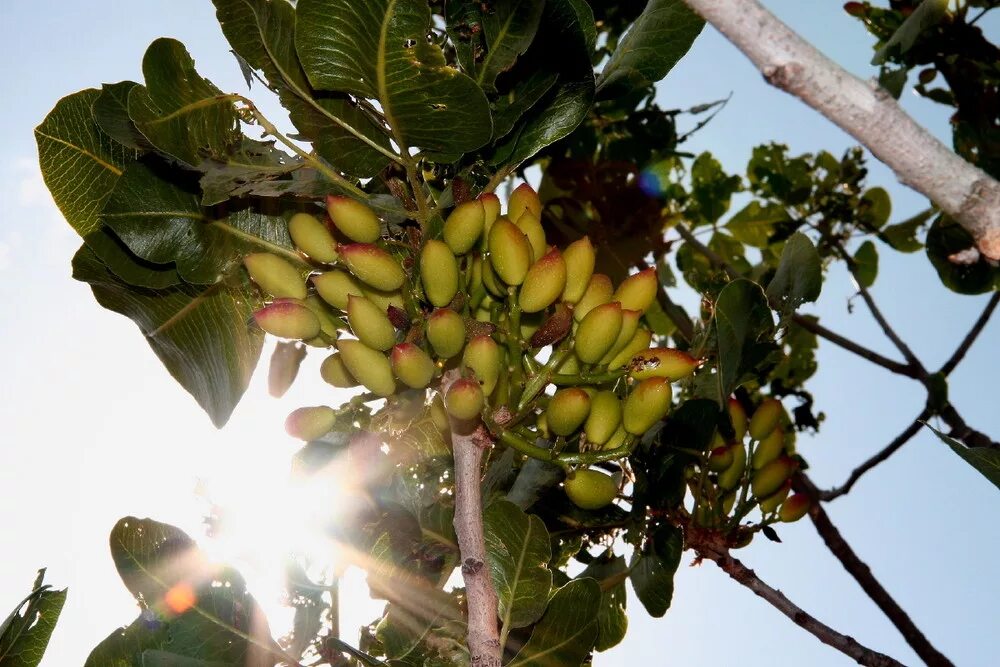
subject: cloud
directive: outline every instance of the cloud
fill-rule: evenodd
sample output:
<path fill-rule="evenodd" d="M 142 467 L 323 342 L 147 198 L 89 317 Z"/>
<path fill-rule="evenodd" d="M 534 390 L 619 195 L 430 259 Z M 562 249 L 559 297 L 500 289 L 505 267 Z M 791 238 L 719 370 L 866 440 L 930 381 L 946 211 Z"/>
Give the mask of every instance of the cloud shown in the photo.
<path fill-rule="evenodd" d="M 66 222 L 53 200 L 44 182 L 37 160 L 33 158 L 19 157 L 4 162 L 11 173 L 9 178 L 0 179 L 0 217 L 4 220 L 3 231 L 0 237 L 0 270 L 9 270 L 19 256 L 31 257 L 33 264 L 49 267 L 57 266 L 64 270 L 59 273 L 68 273 L 68 262 L 79 245 L 80 239 Z"/>

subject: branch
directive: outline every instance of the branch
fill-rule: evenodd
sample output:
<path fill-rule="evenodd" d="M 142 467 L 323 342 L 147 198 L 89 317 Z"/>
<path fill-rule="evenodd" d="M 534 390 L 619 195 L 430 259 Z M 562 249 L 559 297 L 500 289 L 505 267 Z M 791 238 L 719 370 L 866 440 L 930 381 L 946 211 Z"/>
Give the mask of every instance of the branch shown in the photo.
<path fill-rule="evenodd" d="M 953 667 L 953 663 L 935 648 L 915 625 L 912 620 L 874 576 L 869 567 L 860 559 L 833 524 L 820 503 L 814 501 L 809 513 L 814 526 L 831 552 L 841 563 L 847 572 L 853 577 L 868 596 L 890 620 L 921 659 L 930 667 Z M 803 473 L 796 477 L 796 486 L 815 499 L 819 497 L 819 493 L 812 481 Z"/>
<path fill-rule="evenodd" d="M 729 555 L 727 550 L 709 545 L 699 545 L 695 547 L 698 554 L 712 560 L 733 579 L 746 587 L 765 600 L 801 627 L 815 636 L 822 642 L 840 651 L 862 665 L 870 667 L 903 667 L 899 662 L 890 657 L 863 646 L 851 637 L 842 634 L 826 625 L 791 602 L 784 594 L 768 585 L 742 563 Z"/>
<path fill-rule="evenodd" d="M 888 358 L 847 338 L 828 329 L 806 316 L 797 313 L 792 315 L 792 321 L 803 328 L 865 359 L 894 373 L 915 379 L 919 377 L 918 371 L 911 366 Z"/>
<path fill-rule="evenodd" d="M 1000 448 L 1000 444 L 993 440 L 984 433 L 969 426 L 949 401 L 936 413 L 951 429 L 948 435 L 969 447 Z"/>
<path fill-rule="evenodd" d="M 966 354 L 973 344 L 988 322 L 994 311 L 1000 301 L 1000 292 L 994 292 L 980 316 L 955 351 L 938 372 L 947 377 L 958 365 L 964 358 Z"/>
<path fill-rule="evenodd" d="M 866 83 L 827 58 L 768 11 L 756 0 L 686 0 L 687 4 L 721 32 L 759 68 L 769 83 L 797 97 L 821 113 L 868 148 L 874 156 L 893 170 L 901 182 L 924 194 L 971 234 L 981 252 L 991 259 L 1000 259 L 1000 183 L 950 150 L 907 115 L 889 93 L 874 83 Z"/>

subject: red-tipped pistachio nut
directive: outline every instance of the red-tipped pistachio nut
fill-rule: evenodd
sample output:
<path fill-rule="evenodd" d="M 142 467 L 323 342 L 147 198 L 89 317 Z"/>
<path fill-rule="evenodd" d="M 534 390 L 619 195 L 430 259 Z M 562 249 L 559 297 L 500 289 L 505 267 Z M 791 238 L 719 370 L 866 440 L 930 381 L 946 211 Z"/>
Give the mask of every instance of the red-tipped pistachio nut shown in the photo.
<path fill-rule="evenodd" d="M 775 428 L 764 438 L 758 442 L 754 450 L 751 461 L 753 469 L 759 469 L 778 458 L 784 451 L 784 434 L 783 430 L 780 426 Z"/>
<path fill-rule="evenodd" d="M 779 457 L 753 473 L 751 480 L 751 488 L 755 497 L 764 498 L 774 493 L 788 480 L 798 467 L 796 461 L 789 457 Z"/>
<path fill-rule="evenodd" d="M 727 409 L 734 432 L 734 439 L 741 442 L 746 434 L 748 421 L 747 415 L 740 401 L 734 397 L 730 397 L 727 401 Z"/>
<path fill-rule="evenodd" d="M 374 242 L 381 236 L 381 223 L 373 210 L 365 204 L 349 197 L 332 195 L 327 197 L 326 202 L 327 212 L 336 228 L 354 242 L 369 244 Z"/>
<path fill-rule="evenodd" d="M 522 183 L 512 192 L 508 202 L 507 215 L 511 220 L 517 220 L 526 212 L 531 212 L 535 217 L 540 218 L 542 207 L 540 199 L 538 195 L 532 187 L 527 183 Z"/>
<path fill-rule="evenodd" d="M 715 448 L 711 452 L 707 464 L 708 468 L 715 472 L 722 472 L 731 466 L 735 458 L 733 448 L 727 445 Z"/>
<path fill-rule="evenodd" d="M 307 291 L 303 276 L 297 268 L 284 259 L 274 254 L 265 252 L 246 255 L 242 260 L 253 281 L 266 293 L 277 298 L 286 298 L 305 299 Z"/>
<path fill-rule="evenodd" d="M 589 413 L 591 401 L 590 396 L 582 389 L 574 387 L 558 390 L 551 399 L 546 409 L 546 419 L 550 431 L 556 435 L 567 436 L 573 433 L 583 424 Z"/>
<path fill-rule="evenodd" d="M 593 273 L 596 259 L 596 252 L 588 236 L 584 237 L 568 245 L 564 251 L 563 256 L 567 270 L 567 281 L 561 296 L 563 301 L 570 303 L 577 303 L 583 296 L 586 291 Z"/>
<path fill-rule="evenodd" d="M 350 372 L 344 362 L 343 358 L 339 352 L 334 352 L 323 361 L 320 368 L 320 373 L 323 380 L 335 387 L 342 388 L 349 388 L 357 386 L 359 383 Z"/>
<path fill-rule="evenodd" d="M 779 489 L 779 490 L 763 499 L 759 501 L 759 506 L 762 513 L 768 514 L 776 511 L 783 501 L 787 498 L 792 486 L 790 478 Z"/>
<path fill-rule="evenodd" d="M 628 366 L 631 377 L 639 380 L 651 377 L 664 377 L 671 381 L 676 381 L 688 376 L 699 366 L 700 362 L 692 357 L 687 352 L 670 348 L 654 348 L 640 352 L 633 357 Z"/>
<path fill-rule="evenodd" d="M 267 333 L 281 338 L 305 340 L 314 338 L 319 335 L 321 329 L 320 322 L 315 313 L 301 302 L 293 299 L 280 299 L 254 312 L 254 318 L 259 327 Z"/>
<path fill-rule="evenodd" d="M 491 264 L 498 277 L 506 284 L 516 286 L 522 283 L 532 262 L 532 248 L 527 238 L 516 225 L 502 216 L 496 220 L 489 231 L 489 248 Z M 489 286 L 484 274 L 484 282 Z"/>
<path fill-rule="evenodd" d="M 437 356 L 446 359 L 452 358 L 461 352 L 464 346 L 466 334 L 464 320 L 456 311 L 445 308 L 434 311 L 428 318 L 426 324 L 426 336 L 434 351 Z"/>
<path fill-rule="evenodd" d="M 579 323 L 594 307 L 611 302 L 613 293 L 613 286 L 609 277 L 603 274 L 595 273 L 591 277 L 583 296 L 579 299 L 574 307 L 574 317 Z"/>
<path fill-rule="evenodd" d="M 448 245 L 441 241 L 430 239 L 425 242 L 420 254 L 419 266 L 425 295 L 432 305 L 439 307 L 447 306 L 456 295 L 459 285 L 459 276 L 458 265 L 454 255 Z"/>
<path fill-rule="evenodd" d="M 611 348 L 617 339 L 622 323 L 622 317 L 621 306 L 617 301 L 594 307 L 581 321 L 574 337 L 574 349 L 579 359 L 584 363 L 591 364 L 597 363 Z"/>
<path fill-rule="evenodd" d="M 444 241 L 455 255 L 462 255 L 472 249 L 483 233 L 485 225 L 485 209 L 482 201 L 477 199 L 458 204 L 449 215 L 445 221 L 443 229 Z"/>
<path fill-rule="evenodd" d="M 373 349 L 383 351 L 389 350 L 396 342 L 396 332 L 385 312 L 366 298 L 350 295 L 348 301 L 347 314 L 349 323 L 353 332 L 361 342 Z"/>
<path fill-rule="evenodd" d="M 328 406 L 315 406 L 298 408 L 289 414 L 285 422 L 285 430 L 292 437 L 307 441 L 318 439 L 330 431 L 336 423 L 336 412 Z"/>
<path fill-rule="evenodd" d="M 484 234 L 488 232 L 491 226 L 500 215 L 501 207 L 501 202 L 495 193 L 483 193 L 478 199 L 481 201 L 484 211 L 484 226 L 483 230 Z"/>
<path fill-rule="evenodd" d="M 649 268 L 628 277 L 619 285 L 612 298 L 620 302 L 625 309 L 637 310 L 643 313 L 648 309 L 655 299 L 659 286 L 655 268 Z"/>
<path fill-rule="evenodd" d="M 399 263 L 386 251 L 375 245 L 363 243 L 357 243 L 339 246 L 340 259 L 361 282 L 380 290 L 391 291 L 399 289 L 405 280 L 405 275 Z"/>
<path fill-rule="evenodd" d="M 430 383 L 436 368 L 434 363 L 427 353 L 419 347 L 411 343 L 402 343 L 393 347 L 391 355 L 391 364 L 396 377 L 407 386 L 417 389 L 424 388 Z"/>
<path fill-rule="evenodd" d="M 524 313 L 535 313 L 543 310 L 553 303 L 560 297 L 567 280 L 567 266 L 558 248 L 554 248 L 532 265 L 525 278 L 519 296 L 519 304 Z"/>
<path fill-rule="evenodd" d="M 755 440 L 763 440 L 778 425 L 783 409 L 781 402 L 773 398 L 769 398 L 764 400 L 756 409 L 750 419 L 748 430 L 751 437 Z"/>
<path fill-rule="evenodd" d="M 452 418 L 461 421 L 471 420 L 479 416 L 484 405 L 484 398 L 482 389 L 476 380 L 468 378 L 460 378 L 454 382 L 448 390 L 445 399 L 445 407 Z"/>
<path fill-rule="evenodd" d="M 311 280 L 319 296 L 329 304 L 341 310 L 347 310 L 348 299 L 349 295 L 364 296 L 364 292 L 360 283 L 348 273 L 340 270 L 333 270 L 312 276 Z"/>
<path fill-rule="evenodd" d="M 621 426 L 622 416 L 622 403 L 613 390 L 603 390 L 597 392 L 590 400 L 590 410 L 584 425 L 584 430 L 588 443 L 604 446 Z"/>
<path fill-rule="evenodd" d="M 328 263 L 334 262 L 338 257 L 336 241 L 324 223 L 311 214 L 300 211 L 292 216 L 288 224 L 288 230 L 292 240 L 296 247 L 317 262 Z"/>
<path fill-rule="evenodd" d="M 670 383 L 664 378 L 650 378 L 640 382 L 633 387 L 625 402 L 623 413 L 623 421 L 626 431 L 634 435 L 642 435 L 655 424 L 666 416 L 671 404 L 672 392 Z"/>
<path fill-rule="evenodd" d="M 343 339 L 336 343 L 344 363 L 351 375 L 369 390 L 377 395 L 385 397 L 394 394 L 396 390 L 396 385 L 389 360 L 384 354 L 367 346 L 359 340 Z"/>
<path fill-rule="evenodd" d="M 532 253 L 532 260 L 537 261 L 545 254 L 547 246 L 546 237 L 539 218 L 530 212 L 526 212 L 516 219 L 512 218 L 516 225 L 527 238 L 531 247 Z"/>
<path fill-rule="evenodd" d="M 794 522 L 800 519 L 808 513 L 811 505 L 811 501 L 809 497 L 804 494 L 794 494 L 783 502 L 779 511 L 779 519 L 783 522 Z"/>
<path fill-rule="evenodd" d="M 302 361 L 306 355 L 306 348 L 300 344 L 283 341 L 278 343 L 271 355 L 268 372 L 268 390 L 271 397 L 280 398 L 285 394 L 296 378 Z"/>
<path fill-rule="evenodd" d="M 583 510 L 596 510 L 606 506 L 612 502 L 618 493 L 618 484 L 613 476 L 596 469 L 582 469 L 574 472 L 564 483 L 564 488 L 567 495 L 572 502 Z"/>
<path fill-rule="evenodd" d="M 463 356 L 463 366 L 474 372 L 482 387 L 483 392 L 487 397 L 493 392 L 499 378 L 501 369 L 501 352 L 499 347 L 492 337 L 485 335 L 480 335 L 472 338 L 466 346 Z"/>

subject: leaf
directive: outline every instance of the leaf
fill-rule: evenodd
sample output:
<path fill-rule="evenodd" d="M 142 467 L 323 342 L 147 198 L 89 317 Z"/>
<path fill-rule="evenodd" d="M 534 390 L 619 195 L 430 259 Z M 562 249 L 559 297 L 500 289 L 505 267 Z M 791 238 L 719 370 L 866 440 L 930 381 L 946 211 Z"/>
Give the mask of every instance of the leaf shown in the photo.
<path fill-rule="evenodd" d="M 946 14 L 948 6 L 948 0 L 923 0 L 905 20 L 880 49 L 874 55 L 871 64 L 876 65 L 884 64 L 893 48 L 898 47 L 900 55 L 910 50 L 922 32 L 938 23 Z"/>
<path fill-rule="evenodd" d="M 56 624 L 66 600 L 67 590 L 52 590 L 50 585 L 42 585 L 45 569 L 40 569 L 37 575 L 32 592 L 11 612 L 0 627 L 0 664 L 4 667 L 37 667 L 43 657 Z"/>
<path fill-rule="evenodd" d="M 891 215 L 892 209 L 891 199 L 887 191 L 880 187 L 876 187 L 866 190 L 861 197 L 861 206 L 859 212 L 859 216 L 866 225 L 873 229 L 881 229 L 886 223 Z"/>
<path fill-rule="evenodd" d="M 509 667 L 551 667 L 555 665 L 580 665 L 591 651 L 597 636 L 597 625 L 596 618 L 600 607 L 601 593 L 599 585 L 593 579 L 583 578 L 573 580 L 557 590 L 550 600 L 544 616 L 535 626 L 529 640 L 509 663 Z"/>
<path fill-rule="evenodd" d="M 472 151 L 489 141 L 492 131 L 488 102 L 481 89 L 471 78 L 448 66 L 440 47 L 428 41 L 427 34 L 431 24 L 430 6 L 422 0 L 370 0 L 361 4 L 350 0 L 299 0 L 296 8 L 297 24 L 295 40 L 298 54 L 310 82 L 317 89 L 344 92 L 379 102 L 388 125 L 403 149 L 417 147 L 433 153 L 460 153 Z"/>
<path fill-rule="evenodd" d="M 670 607 L 673 593 L 673 579 L 680 562 L 683 546 L 683 538 L 678 528 L 667 525 L 662 525 L 656 529 L 651 539 L 644 549 L 633 556 L 629 578 L 637 597 L 651 616 L 658 618 L 663 616 Z"/>
<path fill-rule="evenodd" d="M 126 245 L 107 227 L 103 227 L 84 238 L 86 245 L 108 269 L 113 274 L 124 282 L 135 287 L 154 289 L 164 289 L 183 282 L 173 263 L 159 264 L 146 261 L 132 253 Z"/>
<path fill-rule="evenodd" d="M 718 342 L 719 399 L 723 400 L 730 395 L 742 376 L 756 365 L 762 356 L 761 342 L 770 343 L 773 332 L 773 318 L 760 286 L 747 280 L 741 279 L 730 283 L 721 291 L 715 305 L 715 320 Z"/>
<path fill-rule="evenodd" d="M 136 161 L 126 169 L 105 205 L 100 218 L 132 252 L 143 260 L 157 264 L 173 263 L 185 281 L 197 284 L 212 284 L 241 260 L 243 254 L 264 250 L 283 255 L 294 263 L 302 262 L 292 248 L 285 220 L 278 215 L 266 215 L 247 208 L 236 211 L 224 218 L 213 218 L 209 211 L 200 206 L 196 186 L 166 180 L 156 167 Z"/>
<path fill-rule="evenodd" d="M 247 325 L 259 299 L 248 283 L 229 278 L 207 287 L 184 285 L 156 291 L 136 289 L 120 280 L 103 265 L 89 248 L 83 246 L 73 259 L 73 277 L 90 284 L 96 299 L 104 307 L 127 316 L 137 324 L 156 354 L 174 377 L 199 403 L 218 427 L 225 424 L 247 387 L 263 345 L 263 332 Z"/>
<path fill-rule="evenodd" d="M 682 0 L 649 0 L 645 8 L 620 41 L 602 71 L 598 80 L 597 89 L 601 96 L 606 98 L 646 87 L 664 78 L 676 64 L 688 51 L 704 27 L 704 20 L 688 8 Z"/>
<path fill-rule="evenodd" d="M 1000 284 L 1000 269 L 993 265 L 979 252 L 973 239 L 969 232 L 949 218 L 943 215 L 936 218 L 928 231 L 926 239 L 926 253 L 943 284 L 953 291 L 963 294 L 980 294 L 992 291 Z"/>
<path fill-rule="evenodd" d="M 312 142 L 316 153 L 339 169 L 360 178 L 373 176 L 388 164 L 391 147 L 388 136 L 360 107 L 344 94 L 317 93 L 309 83 L 295 49 L 295 8 L 285 0 L 213 0 L 223 32 L 235 52 L 254 69 L 261 71 L 289 113 L 292 122 L 304 138 Z M 381 147 L 386 152 L 381 152 L 371 144 Z"/>
<path fill-rule="evenodd" d="M 916 252 L 924 246 L 916 237 L 917 232 L 934 216 L 935 210 L 930 208 L 902 222 L 884 228 L 879 234 L 879 238 L 896 250 L 906 253 Z"/>
<path fill-rule="evenodd" d="M 61 99 L 35 130 L 40 166 L 44 181 L 56 204 L 72 228 L 83 238 L 100 229 L 98 215 L 126 165 L 137 157 L 137 152 L 118 143 L 101 130 L 93 120 L 91 108 L 102 93 L 94 89 L 87 89 Z"/>
<path fill-rule="evenodd" d="M 205 157 L 225 156 L 231 147 L 239 142 L 242 135 L 232 96 L 225 95 L 212 83 L 198 75 L 191 57 L 183 45 L 174 39 L 159 38 L 151 44 L 144 55 L 142 67 L 146 85 L 132 88 L 128 99 L 128 113 L 144 137 L 160 151 L 179 160 L 191 167 L 197 167 Z"/>
<path fill-rule="evenodd" d="M 863 243 L 855 254 L 853 259 L 854 265 L 854 274 L 861 287 L 868 288 L 874 284 L 878 271 L 878 255 L 877 250 L 873 242 L 869 240 Z"/>
<path fill-rule="evenodd" d="M 757 201 L 752 201 L 745 207 L 732 216 L 724 227 L 732 237 L 744 244 L 759 248 L 766 248 L 769 244 L 769 240 L 774 231 L 775 224 L 787 221 L 789 217 L 784 207 L 779 204 L 767 203 L 763 205 Z"/>
<path fill-rule="evenodd" d="M 146 138 L 141 134 L 128 114 L 128 97 L 132 89 L 140 85 L 132 81 L 123 81 L 112 84 L 104 84 L 101 89 L 100 94 L 94 102 L 92 108 L 94 121 L 102 131 L 122 145 L 137 151 L 146 151 L 153 148 Z"/>
<path fill-rule="evenodd" d="M 477 66 L 476 82 L 490 92 L 495 90 L 494 83 L 498 75 L 512 67 L 517 58 L 528 49 L 539 27 L 545 2 L 536 0 L 500 0 L 490 4 L 489 10 L 482 14 L 482 27 L 486 42 L 486 52 L 481 62 Z"/>
<path fill-rule="evenodd" d="M 789 237 L 785 243 L 778 268 L 767 289 L 767 297 L 773 308 L 785 314 L 791 313 L 803 303 L 815 301 L 819 296 L 822 285 L 822 270 L 819 255 L 811 240 L 799 231 Z"/>
<path fill-rule="evenodd" d="M 980 473 L 1000 490 L 1000 449 L 989 447 L 969 447 L 929 425 L 924 424 L 931 430 L 959 456 Z"/>
<path fill-rule="evenodd" d="M 625 584 L 628 567 L 624 557 L 620 556 L 615 557 L 609 549 L 605 554 L 593 560 L 579 576 L 592 578 L 600 583 L 602 591 L 600 607 L 597 619 L 598 633 L 595 647 L 596 651 L 604 651 L 620 643 L 626 634 L 628 623 L 626 608 L 626 593 Z"/>
<path fill-rule="evenodd" d="M 717 159 L 707 152 L 703 152 L 696 158 L 691 167 L 691 189 L 693 214 L 700 218 L 702 222 L 714 223 L 728 211 L 732 195 L 742 189 L 742 182 L 739 176 L 727 174 Z"/>
<path fill-rule="evenodd" d="M 587 4 L 573 0 L 546 0 L 539 34 L 558 38 L 536 39 L 520 61 L 524 63 L 528 74 L 509 90 L 500 93 L 522 98 L 519 108 L 530 107 L 503 142 L 497 145 L 491 159 L 493 164 L 515 167 L 546 147 L 571 133 L 585 118 L 593 102 L 595 83 L 590 61 L 589 32 L 594 26 L 593 13 Z M 509 124 L 511 108 L 501 110 L 505 113 L 503 125 Z M 553 84 L 547 84 L 553 72 L 558 77 Z M 546 92 L 529 104 L 544 88 Z M 551 73 L 547 78 L 543 72 Z"/>
<path fill-rule="evenodd" d="M 499 599 L 499 614 L 502 628 L 506 631 L 530 625 L 539 619 L 545 610 L 552 583 L 552 575 L 546 566 L 551 557 L 549 535 L 544 524 L 539 517 L 527 514 L 511 502 L 500 500 L 490 504 L 483 516 L 487 553 L 495 586 Z"/>
<path fill-rule="evenodd" d="M 904 66 L 902 67 L 892 68 L 884 65 L 879 69 L 878 81 L 879 85 L 895 99 L 899 99 L 904 89 L 908 79 L 908 68 Z"/>

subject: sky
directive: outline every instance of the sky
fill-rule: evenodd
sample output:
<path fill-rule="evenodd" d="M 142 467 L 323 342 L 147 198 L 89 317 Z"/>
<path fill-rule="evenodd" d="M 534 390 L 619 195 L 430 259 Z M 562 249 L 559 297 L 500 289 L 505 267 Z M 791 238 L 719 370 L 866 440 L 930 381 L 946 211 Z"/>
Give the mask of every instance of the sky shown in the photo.
<path fill-rule="evenodd" d="M 272 609 L 279 591 L 262 574 L 275 565 L 268 544 L 294 537 L 282 522 L 288 459 L 298 447 L 281 430 L 285 414 L 299 405 L 340 400 L 328 387 L 314 380 L 297 384 L 281 401 L 267 398 L 265 372 L 258 372 L 228 426 L 217 432 L 191 398 L 170 378 L 129 320 L 98 307 L 86 286 L 70 279 L 70 260 L 80 241 L 61 218 L 41 180 L 32 130 L 60 97 L 83 88 L 125 79 L 141 80 L 140 61 L 147 44 L 163 35 L 185 42 L 201 72 L 225 91 L 246 92 L 245 84 L 206 0 L 3 0 L 0 4 L 0 80 L 8 86 L 0 117 L 6 136 L 0 148 L 0 390 L 0 548 L 0 614 L 24 597 L 38 567 L 48 567 L 47 582 L 70 593 L 43 667 L 82 664 L 90 649 L 117 626 L 131 622 L 137 612 L 108 555 L 107 533 L 121 515 L 147 516 L 174 524 L 200 538 L 205 505 L 195 488 L 210 488 L 215 498 L 249 508 L 246 533 L 257 538 L 258 549 L 204 542 L 211 554 L 234 558 L 249 569 L 255 595 Z M 858 553 L 934 644 L 957 664 L 986 667 L 1000 654 L 996 607 L 1000 583 L 988 564 L 1000 548 L 996 490 L 926 430 L 826 510 Z M 630 596 L 630 631 L 621 645 L 596 657 L 595 665 L 845 665 L 850 660 L 814 639 L 710 563 L 693 567 L 687 553 L 678 572 L 673 607 L 663 619 L 651 619 Z M 733 94 L 728 107 L 686 146 L 691 151 L 711 150 L 728 170 L 741 172 L 755 144 L 779 139 L 796 152 L 827 150 L 837 155 L 853 143 L 849 137 L 796 100 L 768 87 L 743 56 L 709 27 L 657 91 L 661 106 L 680 109 Z M 819 352 L 820 372 L 809 385 L 827 419 L 817 436 L 800 438 L 799 447 L 820 487 L 831 487 L 908 425 L 924 404 L 921 387 L 824 343 Z M 821 620 L 867 645 L 912 665 L 918 658 L 828 551 L 807 520 L 781 529 L 782 545 L 759 540 L 737 555 L 764 579 Z M 923 254 L 902 255 L 882 249 L 880 274 L 872 292 L 895 327 L 929 368 L 939 367 L 980 312 L 986 299 L 947 292 Z M 824 52 L 856 75 L 871 77 L 870 37 L 834 0 L 771 0 L 765 4 Z M 949 395 L 970 425 L 1000 437 L 1000 414 L 992 380 L 1000 370 L 1000 322 L 993 320 L 952 378 Z M 827 326 L 889 356 L 898 357 L 859 301 L 851 302 L 852 284 L 843 269 L 832 270 L 818 303 L 809 307 Z M 368 599 L 358 575 L 349 576 L 342 595 L 344 639 L 355 641 L 353 630 L 377 614 L 381 604 Z M 890 190 L 897 222 L 922 209 L 926 200 L 898 184 L 886 168 L 872 160 L 868 182 Z M 903 106 L 940 138 L 948 142 L 947 112 L 906 89 Z M 308 359 L 302 375 L 316 378 L 319 355 Z M 983 22 L 995 42 L 1000 36 L 1000 21 Z"/>

